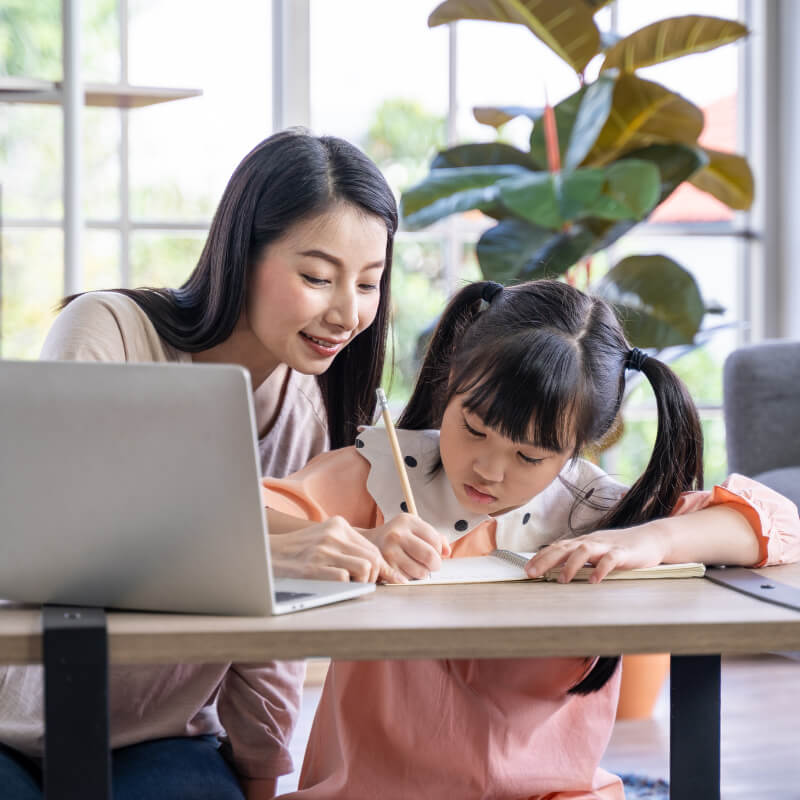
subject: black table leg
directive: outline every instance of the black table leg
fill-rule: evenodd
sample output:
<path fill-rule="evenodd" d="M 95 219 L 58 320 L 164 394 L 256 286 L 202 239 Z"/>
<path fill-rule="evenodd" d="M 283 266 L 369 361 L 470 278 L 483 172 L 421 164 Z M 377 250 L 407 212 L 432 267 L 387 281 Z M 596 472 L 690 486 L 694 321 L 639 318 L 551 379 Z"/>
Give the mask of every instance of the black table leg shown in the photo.
<path fill-rule="evenodd" d="M 670 739 L 670 800 L 720 800 L 720 656 L 672 656 L 671 658 L 670 687 L 671 694 Z"/>
<path fill-rule="evenodd" d="M 44 791 L 46 800 L 111 800 L 108 692 L 108 662 L 106 620 L 104 609 L 57 606 L 44 606 L 42 610 L 45 705 Z"/>

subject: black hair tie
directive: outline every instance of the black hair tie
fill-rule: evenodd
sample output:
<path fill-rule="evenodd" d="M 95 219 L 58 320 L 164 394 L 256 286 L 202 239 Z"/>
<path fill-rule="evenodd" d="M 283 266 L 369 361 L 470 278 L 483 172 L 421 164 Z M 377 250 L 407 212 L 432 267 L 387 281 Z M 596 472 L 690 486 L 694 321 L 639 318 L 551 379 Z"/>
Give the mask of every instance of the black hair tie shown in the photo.
<path fill-rule="evenodd" d="M 491 304 L 493 300 L 499 293 L 503 291 L 504 287 L 502 284 L 492 281 L 488 281 L 484 286 L 482 290 L 481 296 L 484 301 Z"/>
<path fill-rule="evenodd" d="M 641 371 L 645 362 L 649 357 L 647 353 L 635 347 L 628 352 L 625 364 L 625 368 L 634 370 Z"/>

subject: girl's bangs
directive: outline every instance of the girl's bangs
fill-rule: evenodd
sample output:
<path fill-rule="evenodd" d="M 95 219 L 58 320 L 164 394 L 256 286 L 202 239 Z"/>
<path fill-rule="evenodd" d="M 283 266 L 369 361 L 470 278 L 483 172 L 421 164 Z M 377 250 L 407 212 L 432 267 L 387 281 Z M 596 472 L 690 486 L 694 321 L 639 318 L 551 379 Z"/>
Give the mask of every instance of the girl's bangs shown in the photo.
<path fill-rule="evenodd" d="M 580 388 L 580 374 L 574 348 L 561 337 L 545 337 L 551 341 L 526 342 L 524 347 L 515 347 L 518 341 L 502 343 L 489 358 L 482 357 L 462 366 L 454 373 L 451 394 L 464 395 L 462 404 L 482 419 L 485 424 L 515 442 L 524 442 L 554 452 L 573 450 L 577 446 Z"/>

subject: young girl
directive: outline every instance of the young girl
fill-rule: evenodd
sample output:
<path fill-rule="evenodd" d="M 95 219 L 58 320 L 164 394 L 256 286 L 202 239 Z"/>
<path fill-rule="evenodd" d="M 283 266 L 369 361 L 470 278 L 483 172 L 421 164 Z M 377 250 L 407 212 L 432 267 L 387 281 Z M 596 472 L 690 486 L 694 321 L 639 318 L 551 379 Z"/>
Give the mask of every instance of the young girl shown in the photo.
<path fill-rule="evenodd" d="M 561 562 L 567 581 L 586 560 L 596 563 L 595 581 L 614 568 L 687 561 L 758 565 L 800 559 L 800 523 L 795 506 L 758 484 L 736 475 L 709 493 L 691 492 L 702 484 L 702 437 L 696 410 L 682 383 L 664 364 L 628 346 L 611 306 L 558 281 L 538 281 L 505 289 L 491 282 L 468 285 L 451 300 L 433 337 L 415 391 L 399 423 L 399 437 L 420 515 L 431 526 L 422 534 L 408 533 L 401 492 L 384 430 L 362 430 L 354 447 L 324 454 L 287 480 L 264 480 L 268 505 L 312 520 L 340 514 L 380 547 L 387 561 L 413 578 L 432 549 L 452 557 L 484 554 L 497 547 L 540 552 L 527 566 L 532 577 Z M 306 752 L 297 798 L 508 798 L 623 800 L 621 781 L 598 767 L 614 723 L 620 676 L 617 658 L 336 662 L 330 668 Z M 628 369 L 640 370 L 649 379 L 658 402 L 658 432 L 650 464 L 629 491 L 578 455 L 608 431 L 619 411 Z M 686 518 L 674 515 L 702 508 Z"/>

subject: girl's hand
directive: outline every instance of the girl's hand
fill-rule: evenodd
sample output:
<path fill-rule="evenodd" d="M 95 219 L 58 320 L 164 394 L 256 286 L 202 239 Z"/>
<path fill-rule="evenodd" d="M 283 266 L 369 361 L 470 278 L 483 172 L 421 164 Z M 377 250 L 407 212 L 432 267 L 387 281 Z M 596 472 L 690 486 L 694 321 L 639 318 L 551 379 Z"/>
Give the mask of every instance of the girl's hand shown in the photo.
<path fill-rule="evenodd" d="M 600 581 L 614 569 L 628 569 L 654 566 L 663 562 L 668 554 L 668 543 L 656 520 L 647 524 L 627 529 L 598 531 L 582 536 L 555 542 L 540 550 L 526 565 L 526 571 L 530 577 L 539 577 L 552 567 L 562 566 L 558 582 L 570 582 L 581 567 L 588 563 L 593 564 L 595 568 L 589 578 L 589 582 L 595 583 Z"/>
<path fill-rule="evenodd" d="M 429 524 L 413 514 L 401 513 L 380 526 L 372 529 L 363 529 L 361 533 L 379 548 L 386 562 L 404 576 L 403 580 L 424 578 L 430 572 L 441 569 L 441 556 L 449 556 L 451 551 L 449 541 Z"/>
<path fill-rule="evenodd" d="M 374 582 L 380 578 L 392 582 L 403 582 L 403 575 L 387 564 L 377 546 L 365 538 L 342 517 L 336 516 L 319 523 L 308 524 L 295 530 L 270 535 L 271 557 L 275 573 L 282 576 L 326 580 Z"/>

